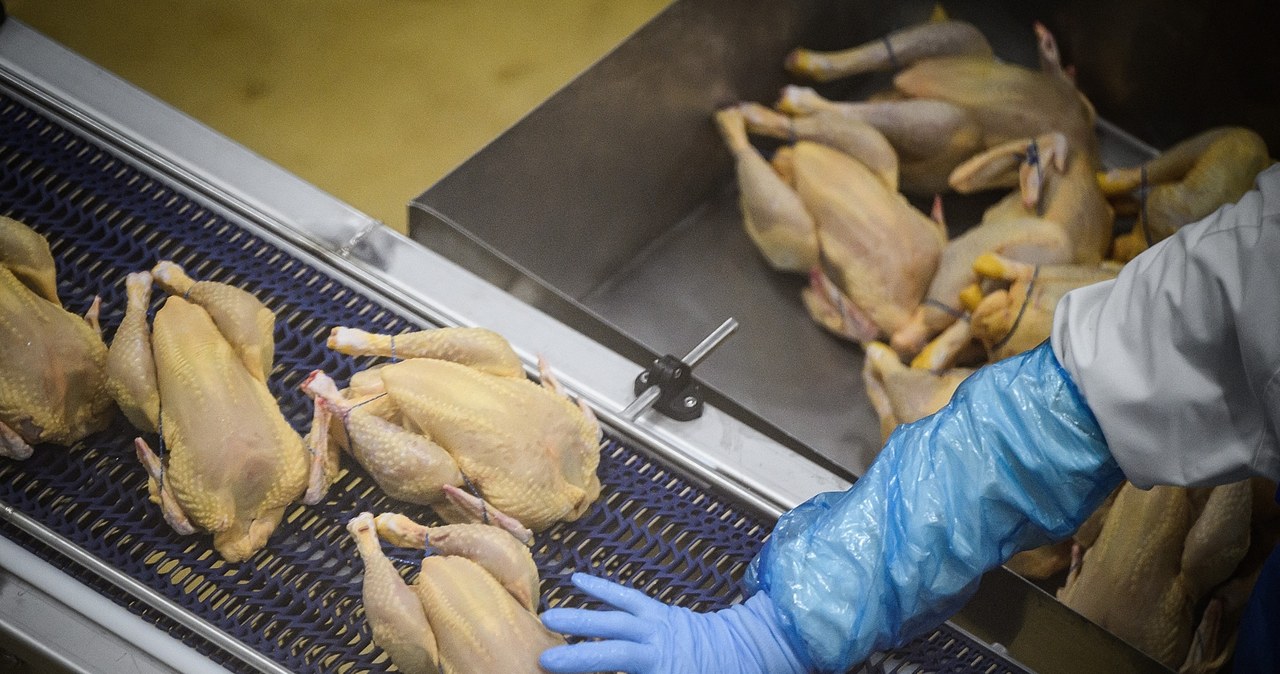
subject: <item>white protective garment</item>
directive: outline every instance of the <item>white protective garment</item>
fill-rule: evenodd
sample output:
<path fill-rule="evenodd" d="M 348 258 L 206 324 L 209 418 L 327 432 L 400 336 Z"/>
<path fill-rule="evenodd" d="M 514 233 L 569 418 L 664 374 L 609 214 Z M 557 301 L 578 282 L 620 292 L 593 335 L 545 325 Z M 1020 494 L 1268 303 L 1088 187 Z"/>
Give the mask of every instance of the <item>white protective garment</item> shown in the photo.
<path fill-rule="evenodd" d="M 1059 300 L 1051 340 L 1056 357 L 1078 385 L 1098 421 L 1114 457 L 1130 481 L 1143 488 L 1158 484 L 1208 485 L 1225 483 L 1256 475 L 1280 480 L 1280 310 L 1280 163 L 1259 174 L 1256 186 L 1235 205 L 1225 207 L 1157 244 L 1127 264 L 1116 279 L 1076 290 Z"/>

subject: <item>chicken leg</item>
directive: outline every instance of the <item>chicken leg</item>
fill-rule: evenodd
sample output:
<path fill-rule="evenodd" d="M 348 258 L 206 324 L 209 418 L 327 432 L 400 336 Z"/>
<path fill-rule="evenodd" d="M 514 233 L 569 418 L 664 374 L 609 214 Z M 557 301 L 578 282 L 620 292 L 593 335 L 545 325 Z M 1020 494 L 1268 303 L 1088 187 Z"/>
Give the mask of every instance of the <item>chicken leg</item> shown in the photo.
<path fill-rule="evenodd" d="M 364 565 L 362 596 L 365 615 L 372 631 L 375 643 L 385 651 L 397 668 L 409 674 L 439 674 L 440 657 L 435 636 L 422 604 L 414 590 L 404 581 L 389 559 L 384 554 L 379 543 L 374 517 L 369 513 L 362 513 L 348 522 L 347 529 L 355 541 Z"/>
<path fill-rule="evenodd" d="M 107 384 L 112 397 L 126 417 L 136 428 L 147 433 L 156 433 L 159 416 L 160 401 L 151 341 L 150 327 L 147 323 L 153 280 L 150 272 L 136 272 L 126 276 L 126 294 L 127 302 L 124 316 L 109 348 L 106 362 Z"/>
<path fill-rule="evenodd" d="M 1133 230 L 1114 241 L 1113 258 L 1127 262 L 1150 245 L 1171 235 L 1182 226 L 1200 220 L 1222 205 L 1237 202 L 1252 186 L 1255 178 L 1271 161 L 1264 140 L 1251 130 L 1238 127 L 1220 127 L 1204 132 L 1177 144 L 1143 166 L 1114 169 L 1099 176 L 1099 183 L 1106 194 L 1113 198 L 1122 198 L 1137 190 L 1147 191 L 1137 195 L 1138 203 L 1133 206 L 1138 217 Z"/>
<path fill-rule="evenodd" d="M 222 283 L 209 281 L 193 281 L 178 264 L 162 260 L 151 272 L 155 280 L 168 294 L 178 296 L 203 308 L 209 315 L 225 339 L 233 348 L 251 374 L 260 381 L 265 382 L 272 369 L 274 357 L 274 314 L 251 294 L 237 287 Z"/>
<path fill-rule="evenodd" d="M 898 157 L 892 145 L 875 127 L 853 117 L 832 112 L 820 108 L 806 113 L 789 116 L 756 103 L 743 103 L 738 106 L 749 132 L 791 141 L 804 140 L 820 143 L 841 151 L 860 161 L 881 178 L 889 189 L 898 190 Z"/>
<path fill-rule="evenodd" d="M 746 129 L 746 120 L 740 107 L 730 107 L 716 112 L 715 119 L 718 129 L 734 159 L 739 195 L 739 202 L 745 230 L 770 266 L 779 271 L 807 273 L 818 261 L 818 242 L 815 222 L 800 198 L 775 169 L 750 143 Z"/>
<path fill-rule="evenodd" d="M 384 513 L 377 516 L 376 523 L 379 536 L 395 546 L 435 551 L 440 554 L 463 556 L 477 563 L 502 584 L 521 605 L 535 613 L 540 595 L 538 571 L 528 548 L 509 533 L 495 526 L 483 524 L 455 524 L 433 527 L 423 526 L 400 514 Z"/>
<path fill-rule="evenodd" d="M 947 180 L 953 168 L 982 149 L 982 130 L 967 110 L 948 102 L 928 99 L 910 99 L 890 101 L 837 102 L 826 99 L 811 88 L 789 85 L 783 89 L 777 106 L 782 112 L 795 116 L 820 116 L 824 125 L 835 126 L 833 119 L 843 119 L 872 126 L 886 138 L 898 156 L 901 190 L 914 194 L 936 194 L 950 189 Z"/>
<path fill-rule="evenodd" d="M 328 409 L 341 420 L 349 442 L 347 449 L 389 495 L 400 500 L 424 505 L 437 503 L 443 498 L 442 485 L 462 486 L 463 478 L 454 459 L 426 435 L 412 432 L 365 410 L 362 405 L 348 401 L 324 372 L 316 370 L 302 384 L 303 390 L 314 399 L 317 409 Z M 317 454 L 328 453 L 328 442 L 321 446 L 312 446 L 311 451 Z"/>
<path fill-rule="evenodd" d="M 883 37 L 845 50 L 826 52 L 803 49 L 794 50 L 786 56 L 785 66 L 790 73 L 823 82 L 864 73 L 894 70 L 905 67 L 922 60 L 947 56 L 967 56 L 983 59 L 991 59 L 994 53 L 984 35 L 972 25 L 962 21 L 944 20 L 923 23 L 891 32 Z"/>

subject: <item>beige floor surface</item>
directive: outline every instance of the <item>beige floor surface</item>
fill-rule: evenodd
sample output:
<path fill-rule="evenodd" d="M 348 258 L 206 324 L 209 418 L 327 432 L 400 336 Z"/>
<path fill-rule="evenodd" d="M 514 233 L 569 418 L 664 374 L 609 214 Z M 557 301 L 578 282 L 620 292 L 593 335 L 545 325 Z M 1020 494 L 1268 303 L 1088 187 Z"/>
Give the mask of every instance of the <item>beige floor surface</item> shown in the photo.
<path fill-rule="evenodd" d="M 5 5 L 12 16 L 364 212 L 404 232 L 408 202 L 609 51 L 667 5 L 668 0 L 142 0 L 7 0 Z"/>

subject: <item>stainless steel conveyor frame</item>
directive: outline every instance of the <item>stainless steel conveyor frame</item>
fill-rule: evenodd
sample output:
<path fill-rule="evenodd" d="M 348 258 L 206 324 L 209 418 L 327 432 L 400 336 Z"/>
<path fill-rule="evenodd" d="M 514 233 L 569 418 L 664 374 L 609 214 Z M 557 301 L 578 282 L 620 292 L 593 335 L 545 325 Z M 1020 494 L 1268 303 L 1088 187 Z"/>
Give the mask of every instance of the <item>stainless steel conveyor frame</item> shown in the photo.
<path fill-rule="evenodd" d="M 606 423 L 714 488 L 774 517 L 818 492 L 848 488 L 848 481 L 711 405 L 697 421 L 678 423 L 649 412 L 630 422 L 619 414 L 634 398 L 631 385 L 641 367 L 454 263 L 386 227 L 11 19 L 0 26 L 0 86 L 17 92 L 203 198 L 245 228 L 400 311 L 440 325 L 483 325 L 508 336 L 529 367 L 540 354 L 555 364 L 562 384 L 589 402 Z M 213 662 L 0 536 L 0 648 L 47 666 L 78 672 L 219 672 Z M 1102 663 L 1125 662 L 1140 671 L 1160 671 L 1131 649 L 1065 609 L 1047 595 L 1003 570 L 995 571 L 957 623 L 985 641 L 1009 644 L 1012 656 L 1040 672 L 1088 671 Z M 53 534 L 33 525 L 23 529 L 81 565 L 93 566 Z M 0 509 L 0 516 L 23 527 L 21 513 Z M 96 571 L 109 582 L 119 582 L 107 568 Z M 197 633 L 215 640 L 198 625 L 183 624 Z"/>

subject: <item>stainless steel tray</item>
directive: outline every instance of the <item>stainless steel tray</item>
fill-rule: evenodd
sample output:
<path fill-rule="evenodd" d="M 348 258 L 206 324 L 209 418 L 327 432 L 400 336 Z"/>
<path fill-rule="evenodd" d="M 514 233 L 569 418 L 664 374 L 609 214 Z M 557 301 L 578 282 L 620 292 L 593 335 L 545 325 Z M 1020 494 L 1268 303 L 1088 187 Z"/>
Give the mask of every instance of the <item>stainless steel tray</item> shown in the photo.
<path fill-rule="evenodd" d="M 410 236 L 614 349 L 646 365 L 654 354 L 676 353 L 731 315 L 741 322 L 741 330 L 696 372 L 722 398 L 720 404 L 792 448 L 821 457 L 832 470 L 861 475 L 880 446 L 878 424 L 861 383 L 862 350 L 824 332 L 808 317 L 798 297 L 804 281 L 770 271 L 742 230 L 731 161 L 710 121 L 713 110 L 738 100 L 772 101 L 788 78 L 781 68 L 785 52 L 798 45 L 820 48 L 844 47 L 927 17 L 933 3 L 813 2 L 686 0 L 677 2 L 588 71 L 415 200 L 410 211 Z M 1036 64 L 1031 23 L 988 3 L 954 2 L 946 9 L 984 29 L 1003 59 Z M 1110 125 L 1100 128 L 1106 160 L 1128 164 L 1152 150 Z M 949 197 L 948 212 L 952 223 L 976 222 L 983 201 Z M 828 95 L 855 97 L 888 85 L 884 76 L 827 87 Z"/>

